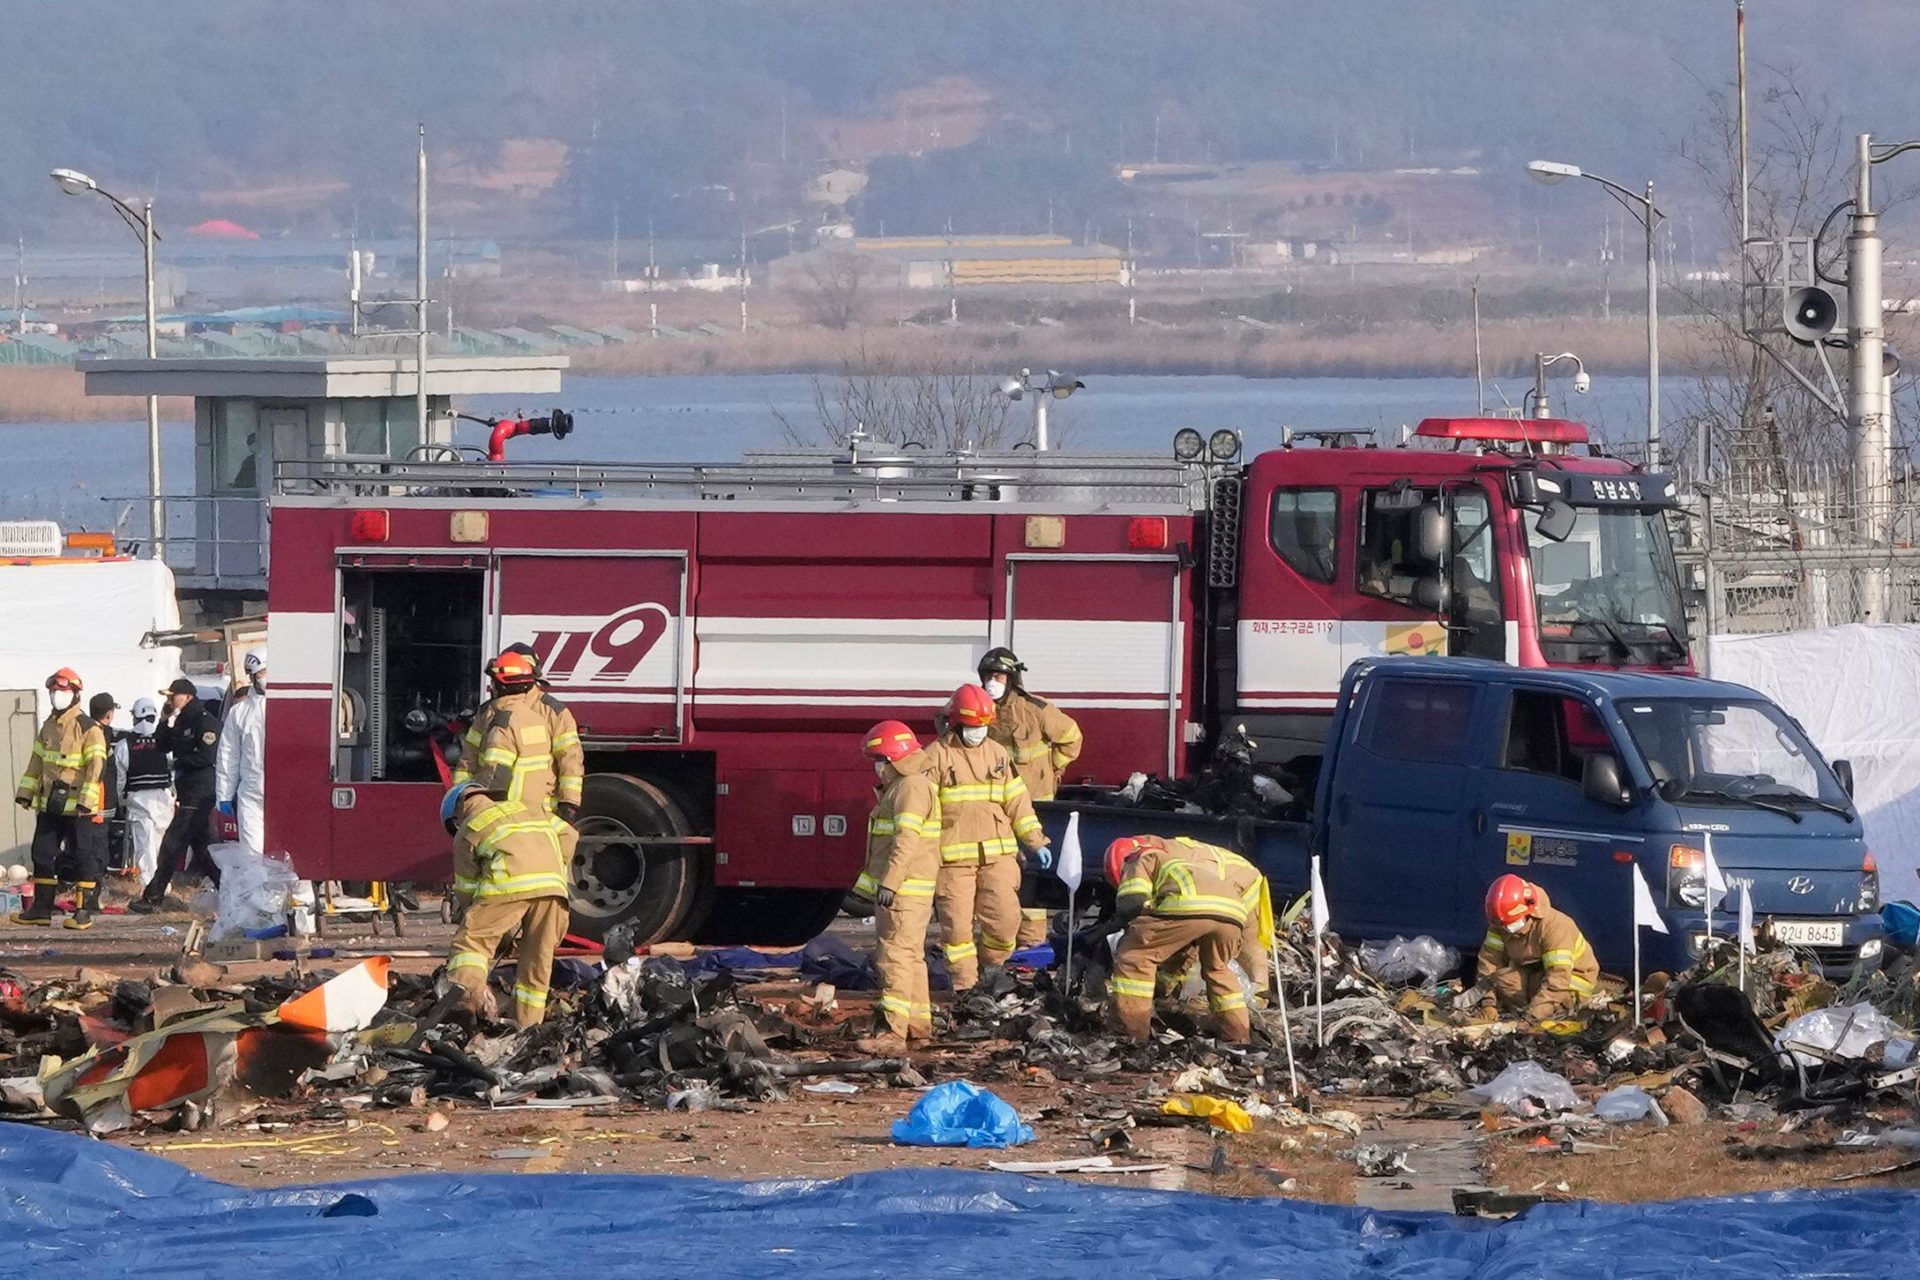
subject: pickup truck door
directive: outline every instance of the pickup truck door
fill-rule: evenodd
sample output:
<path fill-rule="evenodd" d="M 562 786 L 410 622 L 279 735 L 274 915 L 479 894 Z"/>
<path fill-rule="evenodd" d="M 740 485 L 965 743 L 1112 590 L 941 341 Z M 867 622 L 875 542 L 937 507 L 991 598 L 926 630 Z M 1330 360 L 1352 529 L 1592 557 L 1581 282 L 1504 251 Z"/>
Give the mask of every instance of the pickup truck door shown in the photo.
<path fill-rule="evenodd" d="M 1570 914 L 1581 927 L 1604 964 L 1617 972 L 1631 957 L 1631 886 L 1615 852 L 1631 852 L 1647 869 L 1649 886 L 1658 898 L 1664 896 L 1664 848 L 1653 851 L 1643 815 L 1586 799 L 1580 783 L 1586 757 L 1599 752 L 1619 752 L 1612 734 L 1592 704 L 1562 690 L 1517 686 L 1488 690 L 1494 697 L 1494 740 L 1502 744 L 1500 758 L 1480 774 L 1479 801 L 1469 823 L 1473 843 L 1462 863 L 1481 886 L 1510 871 L 1544 887 L 1554 906 Z"/>
<path fill-rule="evenodd" d="M 1343 935 L 1368 937 L 1430 933 L 1455 946 L 1469 945 L 1457 901 L 1475 890 L 1462 879 L 1461 857 L 1467 847 L 1467 812 L 1472 802 L 1477 745 L 1486 742 L 1479 723 L 1490 690 L 1476 683 L 1411 671 L 1388 673 L 1378 668 L 1358 689 L 1359 703 L 1341 721 L 1344 736 L 1326 790 L 1325 878 L 1334 924 Z"/>

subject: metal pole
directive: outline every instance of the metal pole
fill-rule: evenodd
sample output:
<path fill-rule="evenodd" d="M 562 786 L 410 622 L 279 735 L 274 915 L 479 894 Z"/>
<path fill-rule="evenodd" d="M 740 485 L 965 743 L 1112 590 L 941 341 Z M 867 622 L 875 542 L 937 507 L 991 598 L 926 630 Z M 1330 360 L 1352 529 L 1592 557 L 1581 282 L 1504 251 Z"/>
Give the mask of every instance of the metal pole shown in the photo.
<path fill-rule="evenodd" d="M 164 561 L 165 539 L 164 505 L 161 494 L 161 454 L 158 396 L 150 393 L 147 398 L 147 423 L 148 481 L 150 497 L 150 554 L 153 559 Z M 153 217 L 152 200 L 144 201 L 142 225 L 145 296 L 145 330 L 147 358 L 151 361 L 157 359 L 157 312 Z"/>
<path fill-rule="evenodd" d="M 1536 353 L 1536 368 L 1533 418 L 1544 419 L 1551 417 L 1547 386 L 1547 359 L 1544 353 Z"/>
<path fill-rule="evenodd" d="M 1885 545 L 1878 509 L 1887 461 L 1884 385 L 1884 332 L 1881 245 L 1871 191 L 1872 142 L 1869 133 L 1856 137 L 1857 192 L 1848 245 L 1848 319 L 1850 346 L 1848 389 L 1848 417 L 1852 440 L 1852 493 L 1857 534 L 1864 547 Z M 1885 621 L 1885 576 L 1878 570 L 1865 570 L 1860 577 L 1859 620 Z"/>
<path fill-rule="evenodd" d="M 430 444 L 427 384 L 428 352 L 427 185 L 427 164 L 424 123 L 419 125 L 417 164 L 417 261 L 416 280 L 418 311 L 416 347 L 416 409 L 418 445 Z"/>
<path fill-rule="evenodd" d="M 1646 183 L 1645 201 L 1648 381 L 1646 466 L 1658 465 L 1660 440 L 1659 395 L 1659 375 L 1660 369 L 1657 252 L 1657 231 L 1659 219 L 1654 200 L 1654 183 L 1650 180 Z"/>
<path fill-rule="evenodd" d="M 1033 392 L 1035 409 L 1035 444 L 1038 451 L 1047 451 L 1049 446 L 1048 433 L 1048 407 L 1047 403 L 1050 393 L 1043 389 Z"/>
<path fill-rule="evenodd" d="M 1484 372 L 1479 298 L 1478 293 L 1478 280 L 1476 276 L 1471 289 L 1473 324 L 1476 393 L 1476 412 L 1482 416 L 1485 412 L 1484 387 Z"/>

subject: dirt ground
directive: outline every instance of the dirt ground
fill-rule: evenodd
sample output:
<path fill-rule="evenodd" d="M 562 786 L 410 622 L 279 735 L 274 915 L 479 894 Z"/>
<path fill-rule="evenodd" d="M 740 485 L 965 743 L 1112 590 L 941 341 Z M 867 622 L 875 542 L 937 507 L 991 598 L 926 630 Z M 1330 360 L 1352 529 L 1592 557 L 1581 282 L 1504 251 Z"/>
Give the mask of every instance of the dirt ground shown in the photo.
<path fill-rule="evenodd" d="M 1096 1113 L 1124 1108 L 1144 1081 L 1116 1077 L 1091 1086 L 1052 1081 L 988 1082 L 1034 1127 L 1035 1142 L 1007 1152 L 893 1146 L 889 1126 L 912 1108 L 917 1093 L 863 1076 L 853 1094 L 796 1091 L 786 1103 L 734 1103 L 699 1114 L 626 1105 L 586 1108 L 523 1106 L 488 1109 L 469 1103 L 340 1111 L 299 1100 L 258 1104 L 219 1127 L 196 1132 L 147 1130 L 114 1139 L 220 1180 L 247 1185 L 299 1184 L 418 1172 L 595 1172 L 745 1178 L 829 1178 L 878 1169 L 915 1167 L 987 1170 L 990 1162 L 1073 1159 L 1098 1154 Z M 1336 1129 L 1258 1123 L 1246 1136 L 1186 1128 L 1141 1127 L 1130 1131 L 1134 1149 L 1113 1155 L 1119 1166 L 1161 1165 L 1156 1170 L 1079 1175 L 1089 1182 L 1411 1208 L 1447 1208 L 1452 1186 L 1478 1182 L 1520 1193 L 1620 1201 L 1674 1198 L 1793 1188 L 1920 1186 L 1920 1168 L 1898 1168 L 1919 1153 L 1893 1149 L 1812 1152 L 1840 1134 L 1820 1119 L 1782 1135 L 1783 1121 L 1621 1128 L 1581 1137 L 1573 1155 L 1536 1132 L 1488 1133 L 1479 1119 L 1412 1119 L 1417 1107 L 1404 1101 L 1331 1098 L 1310 1105 L 1355 1113 L 1364 1126 L 1357 1139 Z M 149 978 L 177 964 L 187 916 L 109 916 L 87 932 L 0 927 L 0 965 L 31 981 L 69 976 L 82 967 L 117 977 Z M 388 954 L 401 971 L 432 972 L 444 954 L 452 931 L 431 917 L 411 921 L 405 937 L 340 932 L 312 944 L 336 953 L 307 961 L 317 970 L 343 968 L 370 954 Z M 915 1066 L 932 1082 L 963 1077 L 988 1045 L 966 1044 L 915 1053 Z M 1360 1178 L 1347 1155 L 1356 1142 L 1407 1150 L 1410 1172 Z M 234 980 L 286 971 L 287 959 L 228 963 Z M 864 1022 L 867 996 L 840 993 L 840 1017 Z M 798 998 L 800 989 L 791 984 L 754 989 L 762 999 Z M 861 923 L 845 922 L 841 928 L 855 948 L 871 943 Z M 0 1072 L 18 1075 L 34 1064 L 0 1062 Z M 1844 1174 L 1874 1174 L 1853 1183 L 1831 1181 Z"/>

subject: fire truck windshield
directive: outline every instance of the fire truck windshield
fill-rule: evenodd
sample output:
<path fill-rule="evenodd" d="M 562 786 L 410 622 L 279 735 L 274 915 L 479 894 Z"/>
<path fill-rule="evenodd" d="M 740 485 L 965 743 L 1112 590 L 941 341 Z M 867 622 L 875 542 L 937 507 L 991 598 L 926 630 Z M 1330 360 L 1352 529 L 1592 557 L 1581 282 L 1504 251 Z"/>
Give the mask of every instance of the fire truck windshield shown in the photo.
<path fill-rule="evenodd" d="M 1685 623 L 1670 537 L 1661 513 L 1624 509 L 1582 509 L 1568 538 L 1556 543 L 1528 527 L 1542 655 L 1551 663 L 1621 662 L 1672 665 L 1686 661 Z"/>

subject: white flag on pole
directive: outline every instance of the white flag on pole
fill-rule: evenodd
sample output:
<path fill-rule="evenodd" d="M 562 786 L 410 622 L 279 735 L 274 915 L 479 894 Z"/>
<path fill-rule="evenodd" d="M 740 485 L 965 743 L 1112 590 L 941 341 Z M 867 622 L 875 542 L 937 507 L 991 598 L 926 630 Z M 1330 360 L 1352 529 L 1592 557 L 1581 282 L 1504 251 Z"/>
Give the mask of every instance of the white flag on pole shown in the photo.
<path fill-rule="evenodd" d="M 1055 873 L 1059 879 L 1067 885 L 1070 895 L 1076 892 L 1082 883 L 1083 871 L 1083 858 L 1079 830 L 1080 813 L 1076 812 L 1070 814 L 1056 864 Z"/>
<path fill-rule="evenodd" d="M 1738 911 L 1738 941 L 1742 954 L 1758 954 L 1754 931 L 1752 904 L 1748 885 L 1744 879 L 1739 886 Z"/>
<path fill-rule="evenodd" d="M 1703 832 L 1704 875 L 1707 892 L 1706 907 L 1709 912 L 1722 902 L 1729 889 L 1729 885 L 1719 867 L 1713 849 L 1712 832 Z"/>
<path fill-rule="evenodd" d="M 1330 911 L 1322 878 L 1320 857 L 1316 855 L 1311 859 L 1311 924 L 1316 937 L 1325 931 L 1330 921 Z"/>
<path fill-rule="evenodd" d="M 1645 927 L 1666 934 L 1669 930 L 1656 905 L 1639 865 L 1635 862 L 1633 870 L 1635 884 L 1634 893 L 1634 924 L 1636 928 Z"/>

